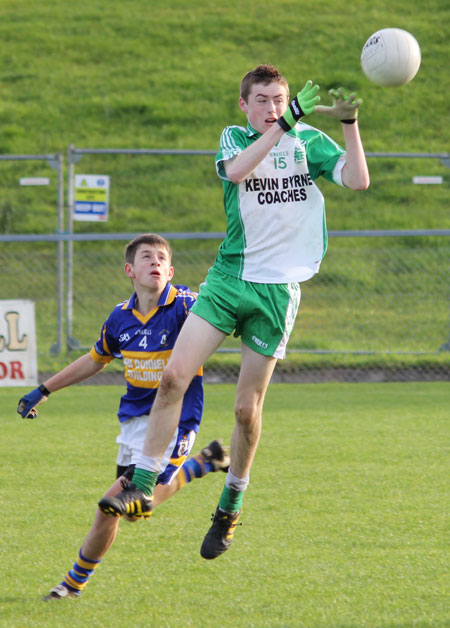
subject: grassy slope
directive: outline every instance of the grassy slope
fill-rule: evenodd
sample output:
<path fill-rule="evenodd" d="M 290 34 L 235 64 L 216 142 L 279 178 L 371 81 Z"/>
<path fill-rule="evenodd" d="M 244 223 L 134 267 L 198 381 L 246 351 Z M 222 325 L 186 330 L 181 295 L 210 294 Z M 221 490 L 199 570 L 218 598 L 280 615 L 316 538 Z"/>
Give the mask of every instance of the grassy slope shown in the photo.
<path fill-rule="evenodd" d="M 205 0 L 188 7 L 184 1 L 143 3 L 93 0 L 70 3 L 54 0 L 44 3 L 3 1 L 0 25 L 0 62 L 1 114 L 0 153 L 35 153 L 65 151 L 69 142 L 81 147 L 216 148 L 220 131 L 225 124 L 244 122 L 236 104 L 240 77 L 259 62 L 271 62 L 281 68 L 295 92 L 310 77 L 320 83 L 325 101 L 327 88 L 343 84 L 356 91 L 364 98 L 361 121 L 366 151 L 445 151 L 443 132 L 449 76 L 446 70 L 449 5 L 441 0 L 426 2 L 426 11 L 414 9 L 406 0 L 392 2 L 354 3 L 350 18 L 346 2 L 277 2 L 230 3 L 224 6 Z M 223 230 L 220 187 L 209 159 L 177 160 L 169 157 L 161 170 L 153 158 L 84 160 L 80 171 L 108 171 L 113 177 L 111 221 L 106 225 L 77 225 L 78 230 L 141 230 L 143 215 L 161 230 Z M 450 223 L 444 201 L 444 185 L 419 189 L 410 183 L 412 174 L 447 173 L 438 162 L 411 162 L 373 163 L 373 187 L 366 195 L 348 195 L 327 185 L 329 228 L 449 227 Z M 386 90 L 370 84 L 359 69 L 359 51 L 370 34 L 380 28 L 394 25 L 412 31 L 422 45 L 422 68 L 411 86 Z M 42 191 L 17 192 L 18 170 L 2 164 L 5 188 L 0 204 L 0 231 L 17 232 L 54 230 L 53 200 Z M 312 115 L 309 121 L 322 127 L 340 141 L 340 129 L 332 122 Z M 27 174 L 42 167 L 30 163 Z"/>
<path fill-rule="evenodd" d="M 327 101 L 326 89 L 343 84 L 356 91 L 364 98 L 360 119 L 366 151 L 445 151 L 446 102 L 443 95 L 448 91 L 447 53 L 449 6 L 441 0 L 430 1 L 421 12 L 404 0 L 353 3 L 351 17 L 346 2 L 303 2 L 234 2 L 225 6 L 205 0 L 188 7 L 184 1 L 146 3 L 91 0 L 74 3 L 50 0 L 44 3 L 3 1 L 0 16 L 0 120 L 0 153 L 41 153 L 65 151 L 70 142 L 79 147 L 130 147 L 216 149 L 221 128 L 228 123 L 245 123 L 237 105 L 239 82 L 245 71 L 263 61 L 277 64 L 289 80 L 293 93 L 310 77 L 321 84 L 323 101 Z M 75 223 L 75 231 L 221 231 L 225 229 L 220 186 L 210 157 L 83 157 L 76 172 L 110 173 L 112 181 L 110 218 L 107 224 Z M 329 229 L 449 228 L 448 195 L 448 171 L 438 160 L 371 160 L 372 186 L 366 193 L 356 194 L 324 182 Z M 55 174 L 39 162 L 1 163 L 0 233 L 52 232 L 56 229 Z M 422 67 L 411 85 L 396 89 L 382 89 L 367 82 L 359 67 L 360 49 L 369 35 L 377 29 L 394 25 L 412 31 L 422 46 Z M 4 246 L 2 266 L 7 271 L 2 298 L 11 298 L 18 266 L 15 258 L 7 259 L 9 249 Z M 19 188 L 18 178 L 25 175 L 52 176 L 51 188 Z M 441 186 L 412 186 L 411 179 L 414 174 L 445 174 L 447 182 Z M 341 142 L 340 125 L 316 115 L 309 118 Z M 89 343 L 98 332 L 98 321 L 92 321 L 88 305 Z M 326 263 L 319 278 L 309 289 L 320 289 L 319 281 L 328 282 Z M 40 256 L 54 255 L 54 247 L 39 246 Z M 40 357 L 41 368 L 51 368 L 48 357 Z M 342 244 L 335 239 L 330 245 L 337 254 Z M 359 266 L 359 276 L 368 275 L 364 269 Z M 361 243 L 352 241 L 355 251 Z"/>

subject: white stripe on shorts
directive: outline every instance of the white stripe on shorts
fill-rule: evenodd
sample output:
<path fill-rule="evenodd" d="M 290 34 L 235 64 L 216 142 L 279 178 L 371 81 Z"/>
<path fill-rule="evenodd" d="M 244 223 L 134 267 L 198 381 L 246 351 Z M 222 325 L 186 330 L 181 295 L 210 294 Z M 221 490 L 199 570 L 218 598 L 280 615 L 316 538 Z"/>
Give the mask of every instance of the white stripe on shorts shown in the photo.
<path fill-rule="evenodd" d="M 276 359 L 284 359 L 286 355 L 286 347 L 293 328 L 300 304 L 301 292 L 300 285 L 295 283 L 289 283 L 288 286 L 290 297 L 286 311 L 285 322 L 285 331 L 273 355 Z"/>

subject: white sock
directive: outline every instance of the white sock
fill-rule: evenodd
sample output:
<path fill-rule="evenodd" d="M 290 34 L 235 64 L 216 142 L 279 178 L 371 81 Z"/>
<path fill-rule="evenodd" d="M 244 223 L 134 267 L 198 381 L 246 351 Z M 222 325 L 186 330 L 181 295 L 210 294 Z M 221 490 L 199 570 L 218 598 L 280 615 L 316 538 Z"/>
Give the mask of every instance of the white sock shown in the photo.
<path fill-rule="evenodd" d="M 248 486 L 249 482 L 249 474 L 242 478 L 239 478 L 233 475 L 229 469 L 226 478 L 225 484 L 228 488 L 233 489 L 239 491 L 245 491 Z"/>
<path fill-rule="evenodd" d="M 161 460 L 157 458 L 150 457 L 143 454 L 141 454 L 136 464 L 136 468 L 137 468 L 152 472 L 159 473 L 161 466 Z"/>

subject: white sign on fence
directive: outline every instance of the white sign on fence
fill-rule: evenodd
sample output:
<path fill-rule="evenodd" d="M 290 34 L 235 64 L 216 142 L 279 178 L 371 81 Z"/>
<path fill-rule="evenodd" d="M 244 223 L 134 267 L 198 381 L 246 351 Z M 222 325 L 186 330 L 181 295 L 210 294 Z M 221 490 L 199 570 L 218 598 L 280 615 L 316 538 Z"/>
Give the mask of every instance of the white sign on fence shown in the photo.
<path fill-rule="evenodd" d="M 74 200 L 73 219 L 79 221 L 106 221 L 108 217 L 109 199 L 109 187 L 110 181 L 108 175 L 75 175 L 75 189 Z"/>
<path fill-rule="evenodd" d="M 50 184 L 50 179 L 46 177 L 25 177 L 20 179 L 20 185 L 23 186 L 46 186 Z"/>
<path fill-rule="evenodd" d="M 37 386 L 37 355 L 34 302 L 27 300 L 0 300 L 0 386 Z"/>
<path fill-rule="evenodd" d="M 442 184 L 443 182 L 443 177 L 441 176 L 414 176 L 413 179 L 413 183 L 416 184 Z"/>

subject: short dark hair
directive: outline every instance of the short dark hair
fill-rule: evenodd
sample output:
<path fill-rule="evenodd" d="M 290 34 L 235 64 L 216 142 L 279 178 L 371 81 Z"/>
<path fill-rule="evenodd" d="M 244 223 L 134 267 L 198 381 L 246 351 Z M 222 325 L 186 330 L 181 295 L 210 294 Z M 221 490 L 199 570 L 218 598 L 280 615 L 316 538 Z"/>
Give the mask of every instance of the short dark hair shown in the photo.
<path fill-rule="evenodd" d="M 241 82 L 240 93 L 241 98 L 246 102 L 248 101 L 248 97 L 254 84 L 260 84 L 267 85 L 273 82 L 279 83 L 286 88 L 288 97 L 289 97 L 289 86 L 287 81 L 283 75 L 272 65 L 263 65 L 265 64 L 257 66 L 254 70 L 249 71 L 243 78 Z"/>
<path fill-rule="evenodd" d="M 143 244 L 148 244 L 152 246 L 160 246 L 165 247 L 169 255 L 170 261 L 172 257 L 172 251 L 169 242 L 163 237 L 157 234 L 146 233 L 135 237 L 135 238 L 126 245 L 124 255 L 125 253 L 125 261 L 128 263 L 133 264 L 138 247 Z"/>

